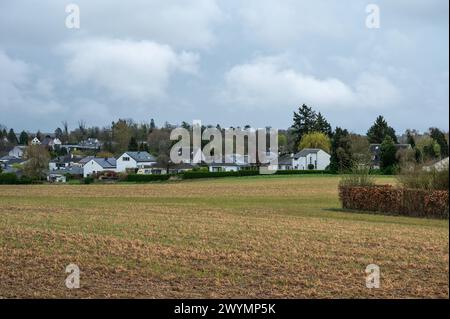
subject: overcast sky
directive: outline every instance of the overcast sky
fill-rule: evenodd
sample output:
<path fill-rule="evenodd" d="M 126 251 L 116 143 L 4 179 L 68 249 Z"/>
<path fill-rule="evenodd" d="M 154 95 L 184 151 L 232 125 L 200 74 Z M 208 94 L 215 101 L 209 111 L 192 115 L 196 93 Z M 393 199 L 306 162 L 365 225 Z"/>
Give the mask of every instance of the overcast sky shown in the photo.
<path fill-rule="evenodd" d="M 71 1 L 80 7 L 80 29 L 67 29 L 65 23 L 67 2 L 59 0 L 0 0 L 0 124 L 20 130 L 52 131 L 66 119 L 73 129 L 80 119 L 91 125 L 106 125 L 118 118 L 131 118 L 137 121 L 148 121 L 153 117 L 159 125 L 166 120 L 173 123 L 198 119 L 207 124 L 267 126 L 286 128 L 292 124 L 292 112 L 304 102 L 325 115 L 334 127 L 341 126 L 356 132 L 365 132 L 379 113 L 400 133 L 409 127 L 424 130 L 433 125 L 448 130 L 449 102 L 449 2 L 445 0 L 334 1 L 266 0 L 200 0 L 196 1 L 138 0 L 133 1 L 85 0 Z M 380 29 L 366 28 L 366 5 L 376 3 L 380 9 Z"/>

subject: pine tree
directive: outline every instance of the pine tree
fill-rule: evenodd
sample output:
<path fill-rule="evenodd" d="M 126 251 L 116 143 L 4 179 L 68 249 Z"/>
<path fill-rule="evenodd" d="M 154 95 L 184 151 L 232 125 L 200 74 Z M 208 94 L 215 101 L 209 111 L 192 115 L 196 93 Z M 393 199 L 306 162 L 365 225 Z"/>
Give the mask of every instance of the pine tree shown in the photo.
<path fill-rule="evenodd" d="M 17 138 L 13 129 L 11 128 L 7 136 L 8 142 L 14 145 L 17 145 L 18 143 Z"/>
<path fill-rule="evenodd" d="M 138 144 L 135 137 L 131 137 L 128 147 L 128 150 L 131 151 L 138 151 Z"/>
<path fill-rule="evenodd" d="M 304 104 L 298 109 L 298 113 L 294 112 L 292 129 L 296 135 L 297 140 L 296 141 L 296 145 L 298 145 L 302 137 L 306 134 L 314 131 L 317 116 L 315 112 L 311 108 Z"/>
<path fill-rule="evenodd" d="M 370 143 L 375 144 L 379 144 L 383 142 L 386 137 L 386 136 L 390 136 L 392 139 L 394 143 L 398 143 L 395 131 L 392 127 L 388 126 L 388 125 L 383 116 L 378 116 L 375 122 L 372 127 L 368 130 L 367 135 L 369 142 Z"/>
<path fill-rule="evenodd" d="M 319 112 L 317 115 L 314 126 L 314 131 L 323 133 L 330 137 L 332 136 L 332 129 L 330 124 L 329 123 L 321 113 Z"/>
<path fill-rule="evenodd" d="M 27 145 L 28 143 L 28 134 L 24 131 L 22 131 L 19 138 L 19 144 L 23 145 Z"/>

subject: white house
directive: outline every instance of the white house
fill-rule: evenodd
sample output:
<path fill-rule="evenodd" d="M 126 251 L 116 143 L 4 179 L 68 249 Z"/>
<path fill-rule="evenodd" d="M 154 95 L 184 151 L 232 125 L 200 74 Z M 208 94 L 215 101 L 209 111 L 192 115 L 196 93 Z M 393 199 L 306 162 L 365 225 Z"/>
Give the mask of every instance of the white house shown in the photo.
<path fill-rule="evenodd" d="M 124 172 L 128 169 L 138 169 L 151 166 L 156 163 L 156 159 L 151 155 L 148 152 L 142 151 L 138 152 L 126 152 L 120 156 L 117 160 L 117 172 Z"/>
<path fill-rule="evenodd" d="M 83 177 L 86 177 L 97 174 L 97 173 L 105 171 L 110 171 L 117 172 L 116 158 L 97 158 L 97 157 L 89 160 L 83 167 Z"/>
<path fill-rule="evenodd" d="M 330 163 L 331 155 L 321 149 L 305 148 L 299 152 L 294 155 L 293 160 L 293 169 L 300 170 L 306 170 L 310 169 L 319 170 L 325 170 Z"/>
<path fill-rule="evenodd" d="M 31 141 L 31 145 L 39 145 L 41 144 L 40 140 L 36 137 L 34 137 Z"/>
<path fill-rule="evenodd" d="M 19 158 L 23 158 L 24 152 L 26 148 L 26 146 L 15 146 L 14 148 L 10 150 L 8 154 L 9 156 Z"/>

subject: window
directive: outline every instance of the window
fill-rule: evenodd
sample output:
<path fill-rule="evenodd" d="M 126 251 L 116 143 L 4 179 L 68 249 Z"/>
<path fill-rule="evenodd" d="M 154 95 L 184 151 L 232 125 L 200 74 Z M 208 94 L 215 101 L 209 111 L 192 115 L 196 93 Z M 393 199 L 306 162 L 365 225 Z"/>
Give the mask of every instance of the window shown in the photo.
<path fill-rule="evenodd" d="M 123 161 L 130 161 L 130 158 L 125 156 L 121 159 L 123 159 Z"/>

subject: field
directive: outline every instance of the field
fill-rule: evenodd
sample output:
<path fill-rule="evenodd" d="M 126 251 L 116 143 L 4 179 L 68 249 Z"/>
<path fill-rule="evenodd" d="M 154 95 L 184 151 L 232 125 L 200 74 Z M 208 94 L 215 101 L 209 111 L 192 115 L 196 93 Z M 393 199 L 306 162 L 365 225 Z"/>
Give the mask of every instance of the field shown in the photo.
<path fill-rule="evenodd" d="M 449 221 L 377 215 L 341 211 L 337 194 L 338 177 L 316 176 L 253 177 L 142 184 L 86 185 L 34 185 L 0 186 L 0 297 L 8 298 L 25 297 L 56 297 L 221 298 L 235 297 L 274 298 L 399 298 L 420 297 L 449 298 Z M 74 262 L 81 270 L 81 288 L 69 290 L 65 285 L 65 266 Z M 381 288 L 368 290 L 365 285 L 365 267 L 373 263 L 379 265 L 381 272 Z M 377 182 L 388 183 L 394 179 L 382 178 Z"/>

